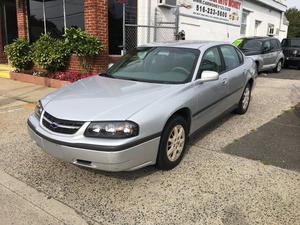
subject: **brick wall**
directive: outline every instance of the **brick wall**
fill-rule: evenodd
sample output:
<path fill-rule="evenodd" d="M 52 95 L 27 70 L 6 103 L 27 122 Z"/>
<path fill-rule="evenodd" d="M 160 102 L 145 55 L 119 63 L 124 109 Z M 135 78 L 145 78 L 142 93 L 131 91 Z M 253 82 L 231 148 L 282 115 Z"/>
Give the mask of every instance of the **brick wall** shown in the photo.
<path fill-rule="evenodd" d="M 23 38 L 27 37 L 27 23 L 26 14 L 27 14 L 26 7 L 26 3 L 25 5 L 26 0 L 16 0 L 16 6 L 17 18 L 18 34 L 19 38 Z"/>
<path fill-rule="evenodd" d="M 88 61 L 92 64 L 93 71 L 97 72 L 101 72 L 105 71 L 109 62 L 108 51 L 108 43 L 109 45 L 108 36 L 108 5 L 107 0 L 84 0 L 84 8 L 85 30 L 86 32 L 99 38 L 104 45 L 104 49 L 100 55 Z M 80 71 L 79 60 L 75 57 L 71 57 L 70 62 L 69 70 Z"/>

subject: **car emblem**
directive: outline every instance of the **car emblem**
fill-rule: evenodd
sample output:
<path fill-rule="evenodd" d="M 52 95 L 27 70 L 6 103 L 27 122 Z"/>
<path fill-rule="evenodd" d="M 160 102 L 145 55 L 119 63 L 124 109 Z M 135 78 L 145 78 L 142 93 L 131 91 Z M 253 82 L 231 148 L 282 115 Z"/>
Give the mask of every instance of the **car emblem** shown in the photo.
<path fill-rule="evenodd" d="M 58 124 L 54 122 L 53 121 L 50 125 L 52 129 L 57 129 L 58 128 Z"/>

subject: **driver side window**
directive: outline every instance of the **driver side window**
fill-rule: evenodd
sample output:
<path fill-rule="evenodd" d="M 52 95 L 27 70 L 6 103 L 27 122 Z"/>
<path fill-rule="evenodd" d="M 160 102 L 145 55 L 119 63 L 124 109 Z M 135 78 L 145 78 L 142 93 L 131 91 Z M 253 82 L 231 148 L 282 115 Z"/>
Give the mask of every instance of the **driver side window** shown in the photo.
<path fill-rule="evenodd" d="M 201 64 L 199 69 L 197 78 L 200 79 L 203 71 L 214 71 L 220 73 L 222 69 L 222 64 L 219 52 L 216 46 L 215 48 L 211 48 L 205 52 L 202 58 Z"/>

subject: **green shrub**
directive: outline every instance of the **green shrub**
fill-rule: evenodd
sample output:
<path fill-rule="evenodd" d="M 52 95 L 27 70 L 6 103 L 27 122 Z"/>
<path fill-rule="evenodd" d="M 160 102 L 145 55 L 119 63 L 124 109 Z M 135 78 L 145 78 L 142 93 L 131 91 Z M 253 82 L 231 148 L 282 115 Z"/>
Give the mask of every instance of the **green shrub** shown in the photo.
<path fill-rule="evenodd" d="M 56 39 L 52 37 L 48 34 L 43 34 L 36 42 L 32 44 L 32 56 L 33 62 L 37 65 L 50 72 L 55 72 L 62 69 L 66 66 L 67 62 L 67 58 L 69 55 L 65 45 L 63 41 L 61 40 Z"/>
<path fill-rule="evenodd" d="M 67 28 L 65 35 L 64 34 L 65 42 L 66 46 L 70 54 L 74 54 L 80 57 L 86 57 L 98 55 L 103 49 L 103 45 L 99 39 L 93 36 L 86 33 L 79 28 L 78 29 L 72 28 L 68 29 Z"/>
<path fill-rule="evenodd" d="M 18 39 L 11 44 L 5 46 L 4 51 L 9 61 L 13 67 L 20 71 L 20 70 L 24 70 L 28 68 L 32 62 L 30 51 L 30 47 L 29 42 L 25 39 Z"/>

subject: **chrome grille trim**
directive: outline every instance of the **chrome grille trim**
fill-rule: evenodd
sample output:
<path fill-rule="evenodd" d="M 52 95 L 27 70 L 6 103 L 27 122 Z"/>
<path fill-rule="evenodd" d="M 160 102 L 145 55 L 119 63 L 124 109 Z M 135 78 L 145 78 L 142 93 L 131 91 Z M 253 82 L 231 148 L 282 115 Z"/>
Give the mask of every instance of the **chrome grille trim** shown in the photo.
<path fill-rule="evenodd" d="M 57 118 L 51 115 L 45 111 L 42 118 L 42 123 L 44 127 L 51 131 L 56 133 L 67 134 L 74 134 L 83 126 L 85 122 L 81 121 L 77 121 L 65 120 Z"/>

